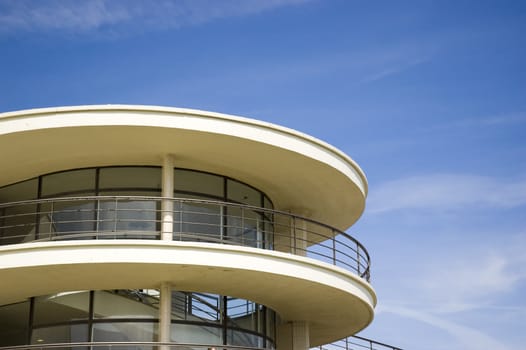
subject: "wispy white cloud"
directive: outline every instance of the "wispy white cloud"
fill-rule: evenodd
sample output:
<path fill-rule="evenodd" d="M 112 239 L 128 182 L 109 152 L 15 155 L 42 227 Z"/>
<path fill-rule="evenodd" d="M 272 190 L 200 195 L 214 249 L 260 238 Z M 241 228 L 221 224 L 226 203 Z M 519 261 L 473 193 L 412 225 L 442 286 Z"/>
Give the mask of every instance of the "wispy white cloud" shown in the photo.
<path fill-rule="evenodd" d="M 452 313 L 475 309 L 498 308 L 495 303 L 504 295 L 512 292 L 526 280 L 526 257 L 522 254 L 526 244 L 520 244 L 498 251 L 491 251 L 475 255 L 471 254 L 460 257 L 450 257 L 427 268 L 424 275 L 417 282 L 422 297 L 430 310 L 440 313 Z"/>
<path fill-rule="evenodd" d="M 430 313 L 424 312 L 410 308 L 398 306 L 380 304 L 378 312 L 387 312 L 419 321 L 443 330 L 455 338 L 457 342 L 461 345 L 463 349 L 468 350 L 490 349 L 497 350 L 506 350 L 511 348 L 509 346 L 485 333 L 474 328 L 462 325 L 458 323 L 450 321 L 445 318 L 434 315 Z"/>
<path fill-rule="evenodd" d="M 526 316 L 526 306 L 522 297 L 526 283 L 526 257 L 523 252 L 526 248 L 526 231 L 517 233 L 510 234 L 496 242 L 474 241 L 472 245 L 456 251 L 438 252 L 434 254 L 427 252 L 425 256 L 406 279 L 400 280 L 401 276 L 397 276 L 397 292 L 389 292 L 390 296 L 380 298 L 377 313 L 385 312 L 412 319 L 444 331 L 454 338 L 456 344 L 450 344 L 449 348 L 462 349 L 507 349 L 513 347 L 500 339 L 507 329 L 521 323 Z M 479 315 L 493 315 L 490 319 L 478 320 Z M 396 293 L 401 293 L 395 298 Z"/>
<path fill-rule="evenodd" d="M 430 174 L 399 179 L 386 182 L 375 186 L 368 199 L 368 213 L 377 213 L 408 209 L 444 211 L 486 207 L 514 207 L 526 204 L 526 179 L 515 181 L 505 181 L 495 178 L 475 175 L 457 174 Z"/>
<path fill-rule="evenodd" d="M 526 111 L 517 111 L 515 112 L 492 115 L 467 118 L 460 119 L 428 127 L 422 131 L 433 132 L 444 130 L 449 131 L 453 129 L 478 128 L 502 126 L 513 126 L 526 123 Z"/>
<path fill-rule="evenodd" d="M 404 60 L 393 62 L 387 63 L 387 68 L 371 73 L 363 78 L 362 81 L 363 83 L 373 82 L 405 71 L 413 67 L 426 62 L 431 58 L 428 57 L 409 57 Z"/>
<path fill-rule="evenodd" d="M 174 28 L 191 25 L 195 25 L 222 18 L 250 15 L 288 5 L 301 3 L 308 0 L 226 0 L 222 1 L 206 0 L 174 0 L 156 1 L 134 0 L 121 1 L 99 0 L 88 1 L 80 0 L 50 0 L 46 1 L 30 0 L 8 0 L 0 3 L 0 32 L 55 30 L 63 30 L 77 32 L 86 32 L 101 29 L 107 26 L 115 26 L 129 24 L 147 30 L 163 28 Z"/>

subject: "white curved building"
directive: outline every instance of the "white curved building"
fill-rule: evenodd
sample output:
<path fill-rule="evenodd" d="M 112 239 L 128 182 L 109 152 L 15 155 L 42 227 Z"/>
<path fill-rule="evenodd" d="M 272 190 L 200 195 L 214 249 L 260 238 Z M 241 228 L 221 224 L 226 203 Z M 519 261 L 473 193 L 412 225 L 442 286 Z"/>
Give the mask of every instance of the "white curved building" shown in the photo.
<path fill-rule="evenodd" d="M 369 282 L 370 258 L 364 246 L 344 232 L 362 215 L 368 186 L 361 168 L 346 155 L 326 143 L 296 131 L 260 121 L 195 110 L 141 106 L 107 105 L 38 109 L 0 114 L 0 282 L 0 348 L 27 345 L 54 348 L 78 342 L 86 348 L 112 344 L 121 348 L 150 349 L 160 346 L 185 349 L 307 349 L 343 339 L 365 328 L 372 321 L 377 297 Z"/>

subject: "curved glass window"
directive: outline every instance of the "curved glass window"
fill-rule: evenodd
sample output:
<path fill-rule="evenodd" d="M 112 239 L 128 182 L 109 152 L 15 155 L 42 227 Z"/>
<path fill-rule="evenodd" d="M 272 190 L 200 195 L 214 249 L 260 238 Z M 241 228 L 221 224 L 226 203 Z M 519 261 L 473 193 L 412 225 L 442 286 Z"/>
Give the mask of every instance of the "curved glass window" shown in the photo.
<path fill-rule="evenodd" d="M 158 323 L 159 291 L 150 289 L 133 290 L 83 291 L 69 292 L 31 298 L 29 302 L 0 306 L 0 346 L 36 344 L 67 343 L 92 341 L 111 342 L 158 342 Z M 276 315 L 274 311 L 262 305 L 246 300 L 214 294 L 177 291 L 172 291 L 172 308 L 171 341 L 183 343 L 194 343 L 214 345 L 233 345 L 271 349 L 275 348 L 275 331 Z"/>
<path fill-rule="evenodd" d="M 0 206 L 0 245 L 26 242 L 36 240 L 57 240 L 113 238 L 158 239 L 160 235 L 161 201 L 152 199 L 161 196 L 162 190 L 161 168 L 154 166 L 110 166 L 93 168 L 77 169 L 43 175 L 39 177 L 0 188 L 0 204 L 35 199 L 45 199 L 37 203 L 23 203 L 11 206 Z M 266 223 L 267 218 L 259 211 L 206 203 L 178 201 L 174 203 L 174 239 L 239 244 L 263 248 L 271 245 L 270 228 Z M 224 176 L 188 169 L 174 168 L 174 198 L 190 198 L 234 203 L 272 209 L 272 202 L 264 193 L 246 184 Z M 52 198 L 65 198 L 60 200 L 44 200 Z"/>
<path fill-rule="evenodd" d="M 27 343 L 29 331 L 28 324 L 29 326 L 30 306 L 30 301 L 0 306 L 0 346 L 6 346 L 23 345 Z"/>

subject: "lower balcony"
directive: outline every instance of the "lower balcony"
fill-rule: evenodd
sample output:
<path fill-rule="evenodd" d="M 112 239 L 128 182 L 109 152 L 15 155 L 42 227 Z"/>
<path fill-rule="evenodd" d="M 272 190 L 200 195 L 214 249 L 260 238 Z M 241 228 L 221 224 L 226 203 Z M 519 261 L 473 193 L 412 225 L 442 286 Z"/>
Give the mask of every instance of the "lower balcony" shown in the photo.
<path fill-rule="evenodd" d="M 376 296 L 369 284 L 370 258 L 364 247 L 349 235 L 327 225 L 289 213 L 240 204 L 197 199 L 126 196 L 97 196 L 44 199 L 0 204 L 0 279 L 8 288 L 0 289 L 0 305 L 19 303 L 37 296 L 51 295 L 71 291 L 109 291 L 119 289 L 157 289 L 165 283 L 178 290 L 211 293 L 250 300 L 273 310 L 279 315 L 281 324 L 299 321 L 309 324 L 310 346 L 319 346 L 358 332 L 372 321 Z M 216 346 L 169 344 L 175 349 L 208 349 Z M 157 347 L 162 344 L 154 343 L 132 347 L 137 349 Z M 221 345 L 222 349 L 235 349 L 235 346 Z M 127 346 L 115 343 L 112 347 Z M 101 344 L 91 344 L 93 349 Z"/>
<path fill-rule="evenodd" d="M 224 345 L 219 346 L 212 344 L 182 343 L 176 343 L 170 342 L 166 343 L 154 342 L 82 342 L 80 343 L 64 343 L 40 345 L 0 347 L 0 350 L 62 350 L 66 349 L 71 350 L 219 350 L 263 350 L 258 347 L 234 346 Z M 352 336 L 333 343 L 323 345 L 310 350 L 356 350 L 360 349 L 373 350 L 402 350 L 401 348 L 358 336 Z"/>

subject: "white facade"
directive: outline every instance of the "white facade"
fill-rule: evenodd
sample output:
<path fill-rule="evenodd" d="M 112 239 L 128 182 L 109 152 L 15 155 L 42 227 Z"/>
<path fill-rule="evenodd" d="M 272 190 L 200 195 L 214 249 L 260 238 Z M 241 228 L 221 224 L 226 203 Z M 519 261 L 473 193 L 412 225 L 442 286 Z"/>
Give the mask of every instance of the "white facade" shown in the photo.
<path fill-rule="evenodd" d="M 342 152 L 321 141 L 289 129 L 254 120 L 195 110 L 141 106 L 108 105 L 40 109 L 0 114 L 0 147 L 3 169 L 0 173 L 0 282 L 0 346 L 55 343 L 115 341 L 159 343 L 196 349 L 231 346 L 276 349 L 307 349 L 351 336 L 372 322 L 377 297 L 369 283 L 369 257 L 363 245 L 344 233 L 363 213 L 367 191 L 367 180 L 358 165 Z"/>

